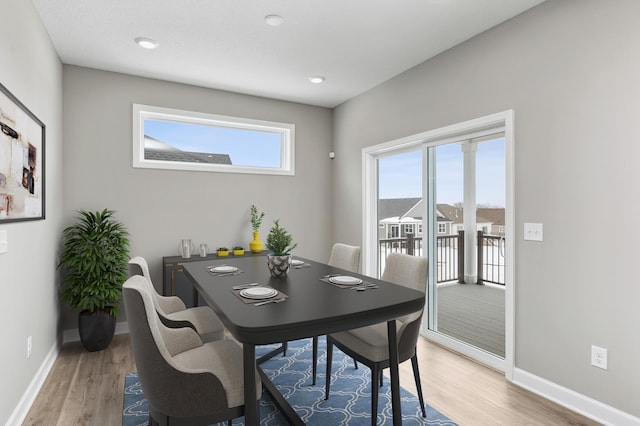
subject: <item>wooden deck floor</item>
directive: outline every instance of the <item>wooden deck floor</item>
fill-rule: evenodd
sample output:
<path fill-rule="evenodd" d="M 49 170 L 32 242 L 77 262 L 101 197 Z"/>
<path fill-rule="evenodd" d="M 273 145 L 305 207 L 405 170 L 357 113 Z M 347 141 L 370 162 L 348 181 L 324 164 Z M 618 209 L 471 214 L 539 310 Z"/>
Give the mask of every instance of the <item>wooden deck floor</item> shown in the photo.
<path fill-rule="evenodd" d="M 503 287 L 494 285 L 457 284 L 453 283 L 438 285 L 438 308 L 437 313 L 438 331 L 447 335 L 504 358 L 505 354 L 505 292 Z"/>

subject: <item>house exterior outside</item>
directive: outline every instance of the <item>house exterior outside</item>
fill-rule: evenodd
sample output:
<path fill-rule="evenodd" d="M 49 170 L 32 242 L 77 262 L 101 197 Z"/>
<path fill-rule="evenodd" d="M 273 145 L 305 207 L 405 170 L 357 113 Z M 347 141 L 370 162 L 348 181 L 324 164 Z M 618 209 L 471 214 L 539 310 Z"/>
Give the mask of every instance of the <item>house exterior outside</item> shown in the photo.
<path fill-rule="evenodd" d="M 394 199 L 381 199 L 378 203 L 379 231 L 379 239 L 405 238 L 408 233 L 413 233 L 415 237 L 421 237 L 423 233 L 422 219 L 423 203 L 421 198 L 398 198 Z M 449 235 L 456 235 L 459 231 L 464 229 L 463 220 L 463 209 L 449 204 L 437 204 L 436 209 L 437 213 L 438 235 L 444 236 Z M 477 230 L 491 235 L 504 236 L 505 208 L 478 208 L 476 214 Z"/>

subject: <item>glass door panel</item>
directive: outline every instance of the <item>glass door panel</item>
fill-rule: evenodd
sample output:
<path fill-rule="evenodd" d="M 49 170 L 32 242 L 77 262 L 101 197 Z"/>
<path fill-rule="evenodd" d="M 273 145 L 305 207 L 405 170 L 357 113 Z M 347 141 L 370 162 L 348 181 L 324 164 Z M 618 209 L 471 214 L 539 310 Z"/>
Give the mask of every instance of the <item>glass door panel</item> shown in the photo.
<path fill-rule="evenodd" d="M 427 227 L 432 230 L 433 237 L 427 242 L 432 268 L 429 281 L 429 329 L 502 358 L 505 356 L 504 239 L 505 208 L 504 163 L 504 139 L 499 137 L 480 142 L 468 140 L 428 147 L 426 156 L 429 169 L 427 173 Z"/>
<path fill-rule="evenodd" d="M 386 256 L 390 253 L 397 252 L 422 255 L 422 223 L 423 219 L 422 190 L 422 147 L 412 150 L 378 158 L 377 163 L 378 176 L 377 201 L 378 234 L 377 239 L 377 276 L 379 277 L 384 269 Z"/>

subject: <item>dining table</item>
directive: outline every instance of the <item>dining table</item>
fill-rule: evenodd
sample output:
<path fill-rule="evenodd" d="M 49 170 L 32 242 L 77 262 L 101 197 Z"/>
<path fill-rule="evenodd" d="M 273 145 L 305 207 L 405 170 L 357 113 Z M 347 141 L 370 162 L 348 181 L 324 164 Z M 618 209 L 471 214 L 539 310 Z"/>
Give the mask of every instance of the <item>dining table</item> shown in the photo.
<path fill-rule="evenodd" d="M 271 277 L 265 256 L 230 257 L 184 263 L 184 271 L 198 293 L 221 319 L 229 333 L 242 345 L 243 351 L 245 418 L 245 425 L 260 425 L 259 402 L 256 387 L 256 374 L 260 375 L 264 389 L 271 395 L 283 414 L 291 424 L 300 425 L 305 424 L 260 367 L 260 360 L 256 360 L 256 346 L 274 344 L 333 333 L 386 322 L 388 332 L 393 425 L 402 425 L 395 319 L 422 309 L 425 303 L 424 293 L 371 277 L 344 270 L 313 260 L 295 256 L 286 277 Z M 266 287 L 278 291 L 271 299 L 280 303 L 259 303 L 268 300 L 243 298 L 236 289 L 243 286 L 247 288 Z M 346 277 L 363 281 L 364 285 L 354 286 L 347 281 L 342 285 L 335 285 L 333 277 Z"/>

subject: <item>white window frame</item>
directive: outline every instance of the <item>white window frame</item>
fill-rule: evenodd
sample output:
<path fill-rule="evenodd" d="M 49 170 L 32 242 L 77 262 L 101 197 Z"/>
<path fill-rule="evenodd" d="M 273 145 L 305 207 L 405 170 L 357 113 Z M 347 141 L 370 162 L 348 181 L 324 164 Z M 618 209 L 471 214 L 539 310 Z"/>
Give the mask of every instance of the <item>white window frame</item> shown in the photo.
<path fill-rule="evenodd" d="M 138 104 L 133 104 L 133 168 L 139 168 L 200 171 L 234 173 L 280 175 L 295 176 L 295 125 L 291 124 L 204 113 Z M 280 167 L 266 167 L 223 164 L 212 164 L 144 159 L 144 123 L 146 119 L 205 125 L 255 131 L 275 133 L 280 134 Z"/>
<path fill-rule="evenodd" d="M 447 224 L 442 222 L 439 222 L 438 225 L 438 234 L 446 234 L 447 232 Z"/>

